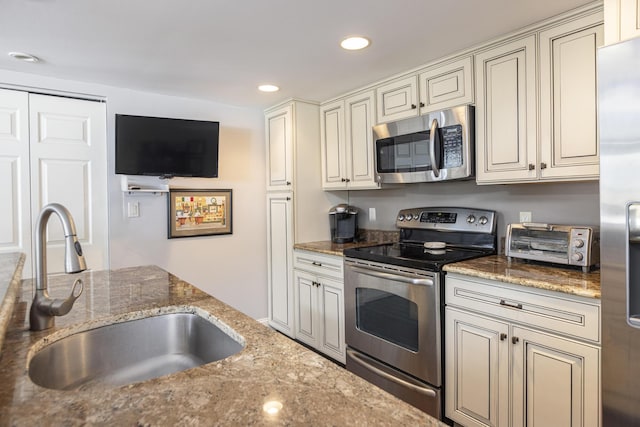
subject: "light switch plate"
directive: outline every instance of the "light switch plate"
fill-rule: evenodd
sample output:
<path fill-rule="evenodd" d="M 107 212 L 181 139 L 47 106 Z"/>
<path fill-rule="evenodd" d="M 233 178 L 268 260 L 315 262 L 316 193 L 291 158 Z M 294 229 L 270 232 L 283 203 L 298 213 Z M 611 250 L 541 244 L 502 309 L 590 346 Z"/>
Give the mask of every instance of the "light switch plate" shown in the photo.
<path fill-rule="evenodd" d="M 369 208 L 369 221 L 375 221 L 376 219 L 376 209 L 372 207 L 373 208 Z"/>
<path fill-rule="evenodd" d="M 520 223 L 523 223 L 532 222 L 532 212 L 520 212 L 519 215 L 519 219 Z"/>
<path fill-rule="evenodd" d="M 127 214 L 128 218 L 139 217 L 140 213 L 139 212 L 139 202 L 135 201 L 129 201 L 127 205 Z"/>

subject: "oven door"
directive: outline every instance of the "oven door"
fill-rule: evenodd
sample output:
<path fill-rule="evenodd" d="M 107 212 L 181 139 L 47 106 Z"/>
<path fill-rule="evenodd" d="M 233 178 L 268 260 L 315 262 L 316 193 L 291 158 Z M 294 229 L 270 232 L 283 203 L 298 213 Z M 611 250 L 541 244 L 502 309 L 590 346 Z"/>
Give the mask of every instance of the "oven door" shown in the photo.
<path fill-rule="evenodd" d="M 441 386 L 440 286 L 438 273 L 406 268 L 396 268 L 373 262 L 366 262 L 345 258 L 345 333 L 347 346 L 437 387 Z"/>

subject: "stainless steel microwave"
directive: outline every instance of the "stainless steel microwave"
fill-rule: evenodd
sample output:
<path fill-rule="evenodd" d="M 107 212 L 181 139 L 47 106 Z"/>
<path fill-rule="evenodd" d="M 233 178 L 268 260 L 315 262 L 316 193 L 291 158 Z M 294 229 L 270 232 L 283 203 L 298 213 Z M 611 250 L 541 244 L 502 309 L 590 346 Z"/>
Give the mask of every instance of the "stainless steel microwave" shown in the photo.
<path fill-rule="evenodd" d="M 474 106 L 458 106 L 450 109 L 432 112 L 418 117 L 378 125 L 373 128 L 375 145 L 376 180 L 380 183 L 404 183 L 433 182 L 474 177 L 474 149 L 475 143 Z"/>

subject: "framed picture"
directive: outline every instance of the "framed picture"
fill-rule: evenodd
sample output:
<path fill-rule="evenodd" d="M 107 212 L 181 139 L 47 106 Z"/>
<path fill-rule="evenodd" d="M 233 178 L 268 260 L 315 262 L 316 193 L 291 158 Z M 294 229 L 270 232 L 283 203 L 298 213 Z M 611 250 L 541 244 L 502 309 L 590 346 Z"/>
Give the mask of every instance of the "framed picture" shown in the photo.
<path fill-rule="evenodd" d="M 225 234 L 232 234 L 232 189 L 205 190 L 197 189 L 173 189 L 169 191 L 168 214 L 169 219 L 168 230 L 168 238 L 189 237 Z"/>

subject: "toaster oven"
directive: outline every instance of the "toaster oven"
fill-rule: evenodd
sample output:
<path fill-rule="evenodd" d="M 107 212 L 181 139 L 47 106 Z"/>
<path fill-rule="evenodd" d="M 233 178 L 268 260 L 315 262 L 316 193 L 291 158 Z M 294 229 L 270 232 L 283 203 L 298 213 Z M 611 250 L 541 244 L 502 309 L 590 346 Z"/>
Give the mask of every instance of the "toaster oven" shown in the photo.
<path fill-rule="evenodd" d="M 510 259 L 517 258 L 564 265 L 581 267 L 584 273 L 600 265 L 599 243 L 600 239 L 598 227 L 562 225 L 531 223 L 516 223 L 508 225 L 505 243 L 505 255 Z"/>

